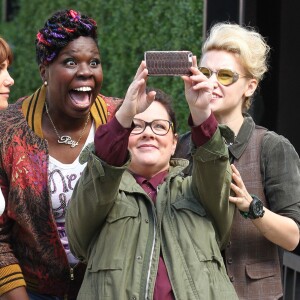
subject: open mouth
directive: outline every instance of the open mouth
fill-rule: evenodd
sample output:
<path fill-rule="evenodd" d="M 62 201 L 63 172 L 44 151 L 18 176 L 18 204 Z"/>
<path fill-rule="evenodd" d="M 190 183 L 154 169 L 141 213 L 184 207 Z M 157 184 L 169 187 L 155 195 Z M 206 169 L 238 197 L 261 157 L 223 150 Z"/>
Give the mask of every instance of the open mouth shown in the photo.
<path fill-rule="evenodd" d="M 212 95 L 212 99 L 217 99 L 221 98 L 221 96 L 214 93 Z"/>
<path fill-rule="evenodd" d="M 69 95 L 74 105 L 80 108 L 85 108 L 89 106 L 91 102 L 92 88 L 90 87 L 83 86 L 83 87 L 76 88 L 69 91 Z"/>

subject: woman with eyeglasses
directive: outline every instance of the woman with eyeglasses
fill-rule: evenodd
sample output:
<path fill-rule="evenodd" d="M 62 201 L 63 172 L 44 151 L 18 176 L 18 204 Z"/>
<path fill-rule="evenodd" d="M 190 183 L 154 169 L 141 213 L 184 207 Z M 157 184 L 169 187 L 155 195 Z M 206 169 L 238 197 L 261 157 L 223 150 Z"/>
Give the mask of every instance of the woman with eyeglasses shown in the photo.
<path fill-rule="evenodd" d="M 187 100 L 191 114 L 189 121 L 192 128 L 193 154 L 195 162 L 192 176 L 183 178 L 181 172 L 188 162 L 180 159 L 175 160 L 171 159 L 177 144 L 176 122 L 169 98 L 159 90 L 144 91 L 148 72 L 144 61 L 142 62 L 121 106 L 111 121 L 97 129 L 94 146 L 82 153 L 81 160 L 88 163 L 75 189 L 67 210 L 66 223 L 69 240 L 73 253 L 83 261 L 87 262 L 87 271 L 77 299 L 152 299 L 159 300 L 182 299 L 238 299 L 227 275 L 220 250 L 226 244 L 235 206 L 228 202 L 231 178 L 231 173 L 226 146 L 223 141 L 215 117 L 211 114 L 210 102 L 213 85 L 203 76 L 202 84 L 193 80 L 201 72 L 195 67 L 191 68 L 194 75 L 190 77 L 184 77 Z M 205 198 L 216 206 L 213 216 L 214 223 L 207 216 L 199 200 Z"/>
<path fill-rule="evenodd" d="M 228 274 L 235 288 L 240 299 L 279 299 L 282 295 L 282 285 L 280 263 L 278 251 L 279 247 L 291 251 L 299 244 L 300 204 L 299 200 L 300 190 L 300 171 L 299 158 L 294 148 L 288 140 L 277 134 L 255 124 L 252 118 L 247 112 L 250 107 L 253 96 L 268 67 L 267 62 L 269 47 L 262 36 L 253 29 L 227 23 L 218 23 L 212 27 L 209 35 L 202 48 L 202 56 L 199 63 L 199 69 L 208 79 L 213 86 L 212 97 L 210 104 L 213 112 L 219 123 L 226 125 L 232 130 L 232 136 L 225 136 L 233 166 L 233 178 L 232 189 L 236 195 L 229 197 L 230 201 L 236 205 L 236 210 L 232 227 L 230 240 L 224 252 L 225 262 Z M 190 132 L 180 138 L 176 152 L 175 157 L 190 157 L 189 144 Z M 210 208 L 205 198 L 200 200 L 209 212 Z"/>

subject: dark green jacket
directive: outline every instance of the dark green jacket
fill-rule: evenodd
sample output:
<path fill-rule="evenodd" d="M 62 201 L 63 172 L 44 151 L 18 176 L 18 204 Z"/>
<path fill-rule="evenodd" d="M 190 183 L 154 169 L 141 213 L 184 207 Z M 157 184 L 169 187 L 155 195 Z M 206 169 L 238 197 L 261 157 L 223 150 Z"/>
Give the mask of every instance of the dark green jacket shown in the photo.
<path fill-rule="evenodd" d="M 155 205 L 127 170 L 128 163 L 122 167 L 113 167 L 98 159 L 89 148 L 82 155 L 82 160 L 87 160 L 88 164 L 74 191 L 72 199 L 69 204 L 66 220 L 67 231 L 71 248 L 75 255 L 88 264 L 87 271 L 78 298 L 91 300 L 102 299 L 152 299 L 160 253 L 162 253 L 176 299 L 184 300 L 237 299 L 234 289 L 227 276 L 220 250 L 228 241 L 234 210 L 234 206 L 228 202 L 231 178 L 227 148 L 223 143 L 219 129 L 210 141 L 193 152 L 194 168 L 192 176 L 184 177 L 181 172 L 187 164 L 187 160 L 171 160 L 169 174 L 164 182 L 159 188 Z M 215 223 L 208 218 L 199 200 L 203 197 L 208 198 L 215 207 L 213 218 Z"/>

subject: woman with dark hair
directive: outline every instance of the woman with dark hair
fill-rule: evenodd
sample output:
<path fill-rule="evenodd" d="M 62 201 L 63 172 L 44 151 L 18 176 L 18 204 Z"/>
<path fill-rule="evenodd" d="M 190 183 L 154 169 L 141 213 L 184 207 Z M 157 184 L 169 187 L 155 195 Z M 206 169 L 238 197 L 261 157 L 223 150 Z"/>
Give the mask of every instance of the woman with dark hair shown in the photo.
<path fill-rule="evenodd" d="M 57 12 L 47 20 L 43 28 L 38 31 L 36 38 L 36 56 L 43 85 L 29 97 L 23 97 L 9 107 L 2 115 L 0 127 L 1 144 L 0 149 L 0 182 L 6 202 L 6 208 L 0 219 L 0 299 L 76 299 L 77 292 L 81 284 L 85 268 L 69 251 L 68 240 L 65 230 L 65 216 L 66 206 L 71 196 L 73 189 L 85 166 L 79 163 L 79 155 L 84 147 L 93 140 L 96 127 L 107 122 L 108 114 L 107 101 L 114 103 L 113 99 L 99 94 L 103 78 L 100 54 L 97 42 L 97 24 L 93 19 L 73 10 L 63 10 Z"/>
<path fill-rule="evenodd" d="M 118 299 L 189 300 L 238 299 L 226 273 L 220 250 L 224 247 L 228 238 L 233 217 L 234 207 L 228 200 L 230 188 L 231 176 L 227 149 L 209 104 L 213 85 L 204 77 L 196 79 L 200 73 L 197 68 L 190 68 L 194 75 L 184 77 L 187 102 L 191 113 L 189 120 L 192 132 L 194 167 L 192 176 L 184 178 L 182 171 L 188 163 L 186 160 L 172 159 L 177 143 L 175 116 L 168 99 L 165 94 L 159 91 L 144 92 L 148 71 L 142 62 L 121 106 L 111 121 L 97 129 L 94 144 L 86 148 L 81 156 L 82 162 L 89 162 L 74 190 L 66 215 L 66 226 L 72 251 L 81 260 L 87 262 L 87 268 L 84 280 L 78 296 L 78 300 Z M 212 219 L 207 216 L 199 200 L 202 198 L 209 200 L 215 207 Z"/>

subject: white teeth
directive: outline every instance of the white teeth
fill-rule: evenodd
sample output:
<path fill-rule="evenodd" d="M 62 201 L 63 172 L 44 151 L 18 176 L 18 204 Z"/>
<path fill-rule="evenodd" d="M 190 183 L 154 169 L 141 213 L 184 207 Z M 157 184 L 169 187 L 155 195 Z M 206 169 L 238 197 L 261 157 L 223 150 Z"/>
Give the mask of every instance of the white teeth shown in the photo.
<path fill-rule="evenodd" d="M 91 87 L 81 87 L 73 89 L 77 91 L 84 92 L 91 91 L 92 90 Z"/>

